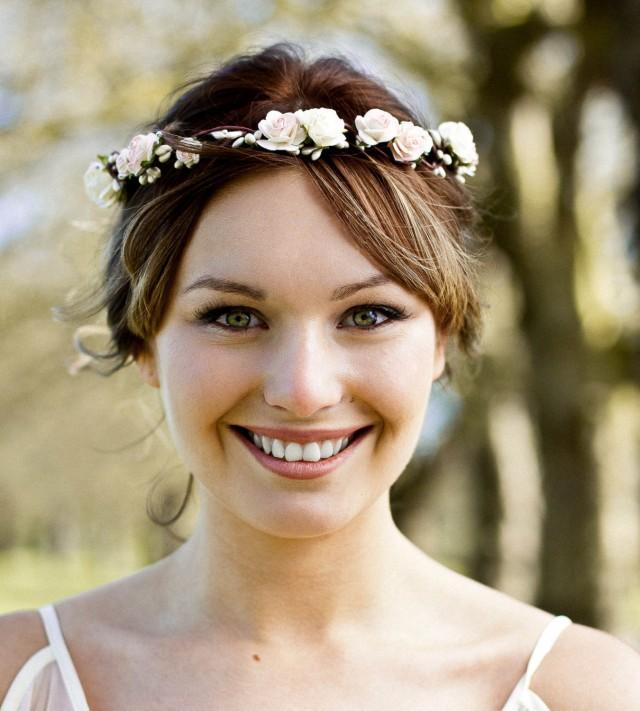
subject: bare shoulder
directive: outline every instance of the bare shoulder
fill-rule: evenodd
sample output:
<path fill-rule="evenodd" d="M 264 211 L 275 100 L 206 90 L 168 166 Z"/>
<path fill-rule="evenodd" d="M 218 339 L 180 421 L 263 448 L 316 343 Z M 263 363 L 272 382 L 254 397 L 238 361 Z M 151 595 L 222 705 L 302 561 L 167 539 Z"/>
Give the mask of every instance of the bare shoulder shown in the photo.
<path fill-rule="evenodd" d="M 0 615 L 0 701 L 4 698 L 13 680 L 21 668 L 31 656 L 48 644 L 40 616 L 37 610 L 21 610 Z"/>
<path fill-rule="evenodd" d="M 568 711 L 579 708 L 583 711 L 616 711 L 623 709 L 640 708 L 640 653 L 627 643 L 608 633 L 588 626 L 575 623 L 564 630 L 534 675 L 530 688 L 554 711 Z"/>
<path fill-rule="evenodd" d="M 640 654 L 633 647 L 606 632 L 574 622 L 563 630 L 533 676 L 529 686 L 552 711 L 618 711 L 622 709 L 640 709 Z M 470 609 L 476 611 L 479 621 L 474 623 L 474 629 L 480 627 L 482 635 L 497 641 L 492 648 L 497 652 L 484 656 L 493 661 L 485 672 L 505 700 L 525 670 L 533 650 L 542 633 L 553 619 L 555 615 L 472 581 L 463 583 L 470 592 Z"/>
<path fill-rule="evenodd" d="M 156 574 L 160 568 L 161 560 L 129 574 L 95 587 L 56 601 L 55 608 L 66 641 L 77 644 L 83 640 L 96 642 L 107 639 L 110 632 L 121 630 L 131 632 L 144 627 L 145 622 L 159 603 L 160 593 Z"/>

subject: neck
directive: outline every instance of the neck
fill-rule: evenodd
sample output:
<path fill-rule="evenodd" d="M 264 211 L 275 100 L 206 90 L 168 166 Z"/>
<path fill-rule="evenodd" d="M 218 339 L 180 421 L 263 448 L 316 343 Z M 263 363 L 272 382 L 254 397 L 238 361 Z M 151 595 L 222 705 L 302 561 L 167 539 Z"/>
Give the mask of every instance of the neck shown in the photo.
<path fill-rule="evenodd" d="M 416 578 L 432 574 L 437 566 L 399 531 L 392 520 L 387 494 L 340 530 L 312 538 L 289 538 L 275 537 L 243 522 L 207 497 L 203 497 L 197 524 L 191 538 L 174 554 L 167 559 L 168 589 L 175 608 L 171 615 L 191 630 L 215 629 L 255 643 L 280 643 L 313 644 L 352 638 L 360 633 L 375 636 L 377 628 L 393 626 L 395 616 L 407 620 L 406 606 L 413 604 L 418 609 L 424 608 L 424 587 L 416 584 Z"/>

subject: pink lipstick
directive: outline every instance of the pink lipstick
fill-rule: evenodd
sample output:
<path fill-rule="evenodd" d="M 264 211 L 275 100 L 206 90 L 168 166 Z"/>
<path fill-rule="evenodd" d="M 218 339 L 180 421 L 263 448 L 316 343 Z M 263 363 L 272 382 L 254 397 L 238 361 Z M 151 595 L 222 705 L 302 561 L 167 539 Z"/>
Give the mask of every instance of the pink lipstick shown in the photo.
<path fill-rule="evenodd" d="M 258 447 L 244 434 L 245 430 L 232 426 L 231 429 L 238 438 L 258 461 L 266 468 L 278 475 L 293 479 L 312 479 L 325 476 L 345 462 L 354 452 L 356 448 L 373 427 L 369 426 L 355 432 L 353 439 L 348 446 L 337 454 L 317 462 L 308 462 L 301 460 L 293 462 L 289 462 L 284 459 L 276 458 L 268 454 Z"/>

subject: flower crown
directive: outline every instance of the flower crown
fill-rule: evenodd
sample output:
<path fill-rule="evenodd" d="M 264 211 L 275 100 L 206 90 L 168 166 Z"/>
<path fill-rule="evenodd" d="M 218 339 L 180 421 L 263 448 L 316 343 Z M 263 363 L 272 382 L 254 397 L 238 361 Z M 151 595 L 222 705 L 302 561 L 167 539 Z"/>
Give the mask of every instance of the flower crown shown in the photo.
<path fill-rule="evenodd" d="M 344 135 L 348 127 L 332 108 L 312 108 L 283 113 L 272 109 L 259 123 L 257 130 L 234 126 L 221 126 L 197 133 L 192 137 L 181 137 L 181 146 L 200 149 L 203 144 L 197 137 L 206 134 L 216 140 L 233 140 L 232 147 L 254 146 L 273 151 L 286 151 L 296 155 L 310 156 L 311 160 L 317 160 L 326 148 L 346 149 L 352 145 L 363 151 L 378 144 L 387 144 L 396 162 L 408 164 L 414 169 L 422 161 L 438 176 L 445 177 L 449 174 L 461 183 L 465 182 L 465 175 L 474 175 L 479 160 L 471 131 L 464 123 L 448 121 L 440 124 L 437 129 L 425 129 L 408 121 L 400 121 L 385 110 L 373 108 L 355 119 L 355 144 L 349 144 Z M 168 162 L 174 149 L 164 141 L 163 130 L 153 132 L 134 136 L 126 147 L 109 155 L 98 155 L 98 160 L 91 163 L 84 175 L 85 188 L 89 197 L 101 207 L 108 207 L 124 199 L 124 182 L 135 178 L 142 185 L 154 183 L 161 175 L 159 164 Z M 190 168 L 199 162 L 200 154 L 176 149 L 173 168 Z"/>

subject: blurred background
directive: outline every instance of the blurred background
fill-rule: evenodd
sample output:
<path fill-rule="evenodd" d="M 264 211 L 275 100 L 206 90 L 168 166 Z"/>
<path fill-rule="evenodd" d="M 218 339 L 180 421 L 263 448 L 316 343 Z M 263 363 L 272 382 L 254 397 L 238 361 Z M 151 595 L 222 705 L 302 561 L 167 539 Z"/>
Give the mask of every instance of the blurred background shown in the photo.
<path fill-rule="evenodd" d="M 85 198 L 81 176 L 94 155 L 123 147 L 167 103 L 169 91 L 186 79 L 210 70 L 233 54 L 285 39 L 304 44 L 312 55 L 339 51 L 381 76 L 433 121 L 462 120 L 473 130 L 480 156 L 479 174 L 467 184 L 478 197 L 492 238 L 482 281 L 486 321 L 482 357 L 473 371 L 460 366 L 452 384 L 434 388 L 418 452 L 392 491 L 397 524 L 431 556 L 466 575 L 551 612 L 611 632 L 640 649 L 640 345 L 639 230 L 640 6 L 636 0 L 396 0 L 392 3 L 375 0 L 109 0 L 4 0 L 0 7 L 0 303 L 2 357 L 0 375 L 0 612 L 41 605 L 133 572 L 174 550 L 180 542 L 146 517 L 147 495 L 158 514 L 169 516 L 180 506 L 187 480 L 164 426 L 157 391 L 142 386 L 131 367 L 109 378 L 80 369 L 72 345 L 74 327 L 53 321 L 50 307 L 62 303 L 70 289 L 86 287 L 98 266 L 103 238 L 113 216 Z M 187 536 L 198 506 L 192 502 L 174 531 Z"/>

